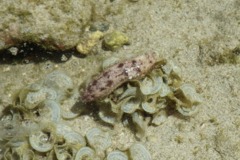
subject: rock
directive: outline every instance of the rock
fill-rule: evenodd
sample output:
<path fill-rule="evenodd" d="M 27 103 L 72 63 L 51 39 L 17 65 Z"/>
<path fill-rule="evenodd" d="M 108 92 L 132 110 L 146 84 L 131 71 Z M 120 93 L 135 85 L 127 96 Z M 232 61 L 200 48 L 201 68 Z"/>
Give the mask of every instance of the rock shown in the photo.
<path fill-rule="evenodd" d="M 116 11 L 118 9 L 114 9 L 122 6 L 120 2 L 117 5 L 110 2 L 105 3 L 101 1 L 87 0 L 72 0 L 66 1 L 62 0 L 56 1 L 29 1 L 25 2 L 17 0 L 18 1 L 12 1 L 4 0 L 0 2 L 1 9 L 0 10 L 1 23 L 0 24 L 0 50 L 6 49 L 6 48 L 17 45 L 21 42 L 30 42 L 39 44 L 48 49 L 60 50 L 64 50 L 72 48 L 75 48 L 77 44 L 81 39 L 82 34 L 95 22 L 99 21 L 100 17 L 108 16 L 110 14 L 107 8 L 111 8 Z"/>
<path fill-rule="evenodd" d="M 118 31 L 114 31 L 110 33 L 109 33 L 104 36 L 104 40 L 103 43 L 104 47 L 108 50 L 112 50 L 113 51 L 121 47 L 126 44 L 127 44 L 131 43 L 129 42 L 129 38 L 123 33 Z"/>

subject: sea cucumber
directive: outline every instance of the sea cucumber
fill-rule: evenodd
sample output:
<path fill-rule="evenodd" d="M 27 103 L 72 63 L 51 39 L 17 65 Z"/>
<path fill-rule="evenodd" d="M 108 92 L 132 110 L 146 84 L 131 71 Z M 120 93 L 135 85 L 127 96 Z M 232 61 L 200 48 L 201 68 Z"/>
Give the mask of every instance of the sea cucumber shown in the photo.
<path fill-rule="evenodd" d="M 147 53 L 142 55 L 140 55 L 131 59 L 128 59 L 115 64 L 109 67 L 103 71 L 95 78 L 90 82 L 82 93 L 82 98 L 81 96 L 82 101 L 86 103 L 94 101 L 102 98 L 105 97 L 122 84 L 130 80 L 140 78 L 144 76 L 151 70 L 152 70 L 155 65 L 158 61 L 158 59 L 156 53 L 152 52 L 151 53 Z"/>

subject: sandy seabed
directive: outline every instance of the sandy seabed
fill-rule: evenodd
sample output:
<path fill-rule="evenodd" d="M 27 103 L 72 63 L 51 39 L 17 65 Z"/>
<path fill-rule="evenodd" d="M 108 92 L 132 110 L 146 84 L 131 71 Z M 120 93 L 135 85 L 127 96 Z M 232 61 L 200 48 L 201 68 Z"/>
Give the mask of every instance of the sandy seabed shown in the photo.
<path fill-rule="evenodd" d="M 116 56 L 123 58 L 130 54 L 140 54 L 151 51 L 154 51 L 161 55 L 169 61 L 174 62 L 177 66 L 181 68 L 183 81 L 194 85 L 202 97 L 204 101 L 198 106 L 199 110 L 197 114 L 188 118 L 181 117 L 176 113 L 169 115 L 165 122 L 159 126 L 150 126 L 147 130 L 147 138 L 142 140 L 150 152 L 153 160 L 161 160 L 212 159 L 235 160 L 240 159 L 240 63 L 219 62 L 219 57 L 227 51 L 231 51 L 240 45 L 240 4 L 238 0 L 230 0 L 226 1 L 222 0 L 211 1 L 207 0 L 199 1 L 177 0 L 163 0 L 155 1 L 151 0 L 145 1 L 141 0 L 135 3 L 130 3 L 122 10 L 121 14 L 106 17 L 106 21 L 110 22 L 114 29 L 121 31 L 127 34 L 131 40 L 131 44 L 113 52 L 103 50 L 99 53 L 85 58 L 80 58 L 73 55 L 67 62 L 61 63 L 55 63 L 49 60 L 41 63 L 17 64 L 0 64 L 0 110 L 12 102 L 12 97 L 17 90 L 39 79 L 45 75 L 55 70 L 59 70 L 63 71 L 72 78 L 76 86 L 78 86 L 89 77 L 97 72 L 101 64 L 100 61 L 103 57 Z M 114 145 L 129 145 L 135 140 L 133 133 L 119 124 L 115 128 L 112 136 Z M 90 117 L 86 115 L 79 117 L 68 123 L 73 126 L 77 126 L 76 129 L 84 135 L 88 129 L 96 126 L 106 128 L 106 126 L 101 126 Z"/>

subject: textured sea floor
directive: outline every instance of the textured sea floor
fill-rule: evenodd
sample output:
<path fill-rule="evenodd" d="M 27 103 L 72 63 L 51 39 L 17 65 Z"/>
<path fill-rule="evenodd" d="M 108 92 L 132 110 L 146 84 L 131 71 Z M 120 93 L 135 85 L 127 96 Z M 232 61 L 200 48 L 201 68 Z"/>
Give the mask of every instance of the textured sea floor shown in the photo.
<path fill-rule="evenodd" d="M 238 0 L 195 1 L 181 0 L 176 1 L 172 0 L 168 1 L 146 1 L 140 0 L 139 2 L 131 3 L 119 14 L 108 16 L 106 20 L 111 23 L 114 29 L 124 32 L 131 39 L 131 44 L 113 52 L 101 50 L 98 54 L 91 55 L 84 57 L 73 55 L 67 62 L 57 63 L 51 59 L 37 63 L 10 63 L 0 60 L 0 110 L 3 110 L 5 106 L 12 104 L 12 99 L 17 91 L 28 84 L 32 83 L 49 73 L 55 70 L 61 70 L 71 77 L 77 87 L 94 74 L 98 73 L 103 59 L 109 57 L 114 56 L 123 58 L 133 54 L 142 54 L 153 50 L 181 68 L 183 81 L 194 85 L 203 98 L 203 102 L 198 106 L 199 110 L 197 114 L 191 117 L 185 118 L 174 112 L 170 114 L 164 123 L 159 126 L 150 126 L 147 130 L 147 138 L 142 140 L 150 152 L 153 160 L 186 159 L 224 159 L 233 160 L 240 159 L 240 80 L 240 63 L 232 63 L 227 60 L 221 62 L 221 56 L 230 52 L 240 46 L 240 14 L 239 10 L 240 4 Z M 96 126 L 112 132 L 113 146 L 127 146 L 136 141 L 132 132 L 120 124 L 112 129 L 95 122 L 93 117 L 89 115 L 85 115 L 68 122 L 68 124 L 84 135 L 91 128 Z"/>

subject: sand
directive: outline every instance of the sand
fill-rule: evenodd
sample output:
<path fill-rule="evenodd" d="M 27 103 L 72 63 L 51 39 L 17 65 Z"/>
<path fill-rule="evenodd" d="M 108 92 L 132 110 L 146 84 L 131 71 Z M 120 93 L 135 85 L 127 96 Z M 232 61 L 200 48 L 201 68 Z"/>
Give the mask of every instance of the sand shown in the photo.
<path fill-rule="evenodd" d="M 76 86 L 77 87 L 100 70 L 101 63 L 103 59 L 113 56 L 123 58 L 132 54 L 140 54 L 151 51 L 154 51 L 168 60 L 174 62 L 182 71 L 182 77 L 184 82 L 192 84 L 197 90 L 203 98 L 203 102 L 198 106 L 199 110 L 197 114 L 191 117 L 182 117 L 176 112 L 169 114 L 165 122 L 159 126 L 150 126 L 147 130 L 147 138 L 141 140 L 151 153 L 153 160 L 185 159 L 224 159 L 233 160 L 240 159 L 240 67 L 240 63 L 228 61 L 220 61 L 220 57 L 230 53 L 240 45 L 240 14 L 239 10 L 240 4 L 238 0 L 195 1 L 181 0 L 161 0 L 157 1 L 149 0 L 140 0 L 137 2 L 127 2 L 121 12 L 105 17 L 106 21 L 110 23 L 111 29 L 122 31 L 130 38 L 131 44 L 123 47 L 114 52 L 101 50 L 97 54 L 89 55 L 83 58 L 78 56 L 72 56 L 67 62 L 61 63 L 56 63 L 50 60 L 39 63 L 18 64 L 4 63 L 0 59 L 0 107 L 1 111 L 7 105 L 12 104 L 12 100 L 15 93 L 24 86 L 33 82 L 55 70 L 59 70 L 63 71 L 73 79 Z M 113 148 L 117 146 L 124 147 L 128 146 L 136 140 L 129 129 L 119 124 L 113 129 L 103 126 L 97 122 L 88 114 L 70 121 L 69 124 L 75 126 L 78 131 L 84 134 L 91 128 L 95 126 L 105 129 L 112 133 L 113 143 Z M 235 56 L 239 58 L 240 54 Z"/>

